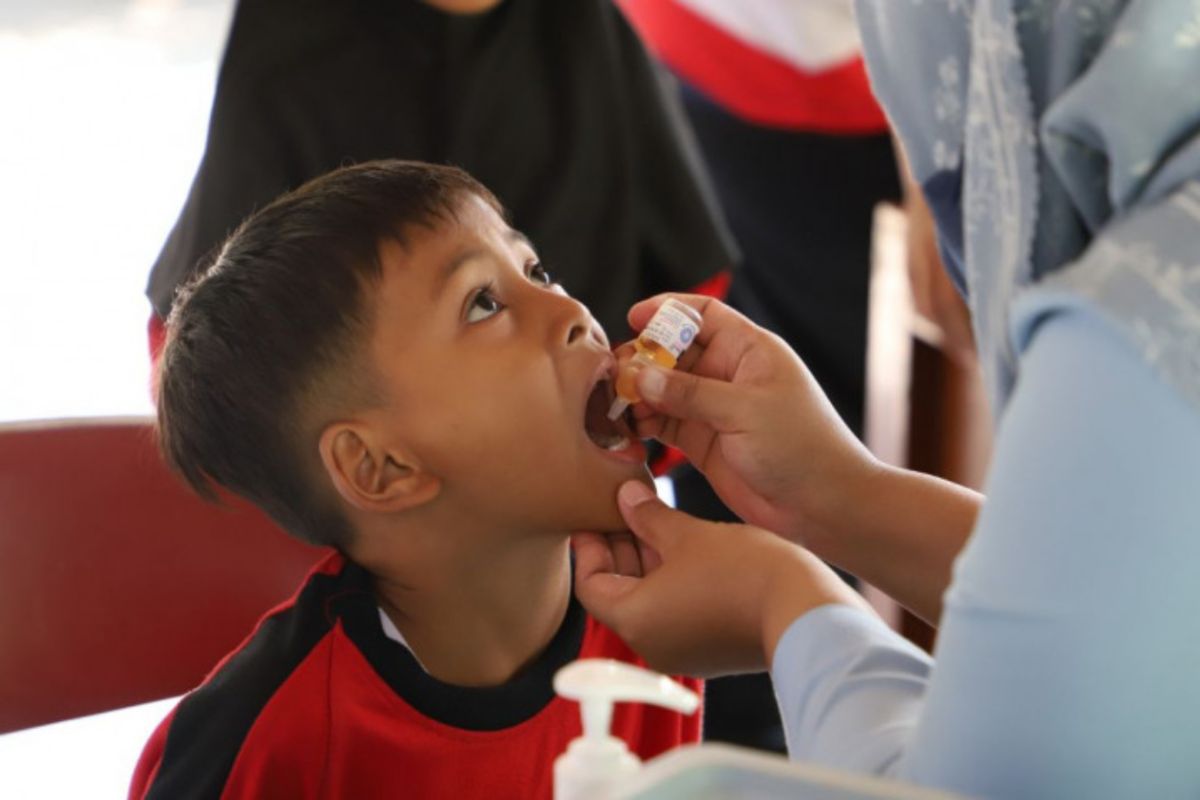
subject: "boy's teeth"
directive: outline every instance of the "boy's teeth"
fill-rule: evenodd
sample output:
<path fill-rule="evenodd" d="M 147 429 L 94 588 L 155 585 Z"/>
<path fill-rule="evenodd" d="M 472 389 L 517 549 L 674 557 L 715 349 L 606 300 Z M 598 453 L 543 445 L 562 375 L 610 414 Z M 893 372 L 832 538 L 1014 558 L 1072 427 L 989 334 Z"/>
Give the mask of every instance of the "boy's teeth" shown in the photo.
<path fill-rule="evenodd" d="M 624 449 L 629 443 L 629 439 L 625 437 L 619 437 L 605 446 L 605 449 L 609 451 L 618 451 Z"/>

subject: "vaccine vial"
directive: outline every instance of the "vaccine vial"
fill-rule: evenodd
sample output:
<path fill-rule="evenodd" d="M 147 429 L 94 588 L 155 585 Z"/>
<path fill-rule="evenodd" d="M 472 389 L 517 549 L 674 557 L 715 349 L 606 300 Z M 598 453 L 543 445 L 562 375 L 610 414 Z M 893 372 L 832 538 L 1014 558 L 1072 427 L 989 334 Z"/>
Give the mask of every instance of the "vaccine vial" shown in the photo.
<path fill-rule="evenodd" d="M 654 365 L 667 369 L 673 369 L 681 355 L 694 340 L 700 329 L 701 315 L 692 307 L 671 297 L 661 305 L 634 343 L 635 351 L 632 362 L 619 372 L 616 381 L 616 398 L 610 407 L 608 418 L 614 420 L 622 414 L 629 405 L 640 401 L 635 382 L 636 366 Z"/>

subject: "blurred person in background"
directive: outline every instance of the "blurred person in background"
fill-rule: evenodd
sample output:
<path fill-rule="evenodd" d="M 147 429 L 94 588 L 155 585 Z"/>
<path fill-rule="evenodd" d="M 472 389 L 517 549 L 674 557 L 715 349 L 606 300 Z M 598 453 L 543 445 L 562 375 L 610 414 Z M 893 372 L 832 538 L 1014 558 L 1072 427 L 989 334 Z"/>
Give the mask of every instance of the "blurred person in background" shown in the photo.
<path fill-rule="evenodd" d="M 238 2 L 220 69 L 204 155 L 183 208 L 151 272 L 147 292 L 152 303 L 151 348 L 156 352 L 177 289 L 214 256 L 214 249 L 252 211 L 311 178 L 346 164 L 381 158 L 415 159 L 464 167 L 496 192 L 569 292 L 587 304 L 614 339 L 626 334 L 625 311 L 634 300 L 668 288 L 722 294 L 735 253 L 702 178 L 699 161 L 680 111 L 629 25 L 609 0 L 424 0 L 360 0 L 296 4 L 279 0 Z"/>

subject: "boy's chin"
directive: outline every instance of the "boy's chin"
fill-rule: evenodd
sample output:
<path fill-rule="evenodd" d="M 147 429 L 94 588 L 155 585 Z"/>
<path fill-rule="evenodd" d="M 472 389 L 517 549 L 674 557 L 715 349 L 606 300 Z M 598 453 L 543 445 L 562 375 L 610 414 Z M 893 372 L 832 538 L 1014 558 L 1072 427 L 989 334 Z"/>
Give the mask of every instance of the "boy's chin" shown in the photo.
<path fill-rule="evenodd" d="M 611 487 L 600 507 L 596 508 L 594 513 L 588 515 L 592 524 L 588 525 L 577 526 L 575 530 L 584 530 L 605 533 L 624 531 L 629 528 L 620 512 L 617 501 L 617 491 L 625 481 L 619 481 Z M 631 475 L 627 480 L 638 480 L 652 489 L 655 489 L 654 481 L 648 469 L 644 469 L 640 474 Z"/>

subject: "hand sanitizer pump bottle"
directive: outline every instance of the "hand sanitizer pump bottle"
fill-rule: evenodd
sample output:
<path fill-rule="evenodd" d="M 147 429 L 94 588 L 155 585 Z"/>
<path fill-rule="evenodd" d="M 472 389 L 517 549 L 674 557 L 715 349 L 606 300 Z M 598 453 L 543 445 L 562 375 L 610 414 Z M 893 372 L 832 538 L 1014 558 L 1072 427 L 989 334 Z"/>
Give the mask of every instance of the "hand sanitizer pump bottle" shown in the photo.
<path fill-rule="evenodd" d="M 696 693 L 657 673 L 617 661 L 604 659 L 587 659 L 574 662 L 559 670 L 554 679 L 554 688 L 559 695 L 580 702 L 584 734 L 571 742 L 566 752 L 557 758 L 554 765 L 554 797 L 558 800 L 607 800 L 615 788 L 640 769 L 641 764 L 622 739 L 609 734 L 614 702 L 644 702 L 691 715 L 698 708 L 700 700 Z"/>

